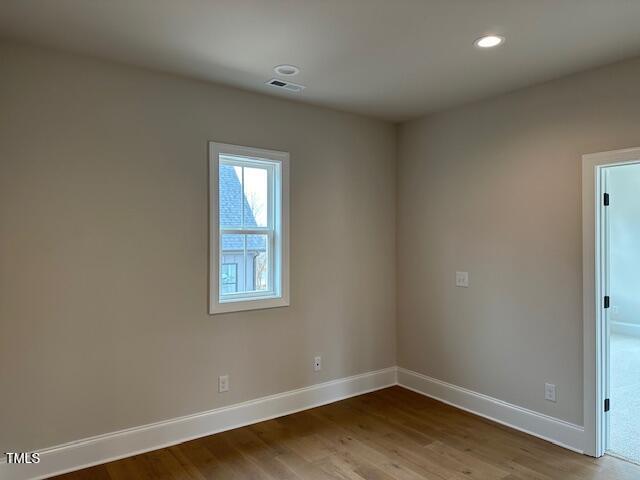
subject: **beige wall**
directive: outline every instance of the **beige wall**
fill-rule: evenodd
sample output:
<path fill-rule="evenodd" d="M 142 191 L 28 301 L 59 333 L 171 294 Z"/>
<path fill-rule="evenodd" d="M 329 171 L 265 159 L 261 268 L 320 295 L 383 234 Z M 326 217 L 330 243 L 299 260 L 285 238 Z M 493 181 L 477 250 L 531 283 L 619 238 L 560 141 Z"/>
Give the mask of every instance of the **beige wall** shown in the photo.
<path fill-rule="evenodd" d="M 406 368 L 577 424 L 583 424 L 582 378 L 581 154 L 640 145 L 640 61 L 636 60 L 588 72 L 409 122 L 399 128 L 397 244 L 398 364 Z M 455 288 L 455 270 L 470 271 L 470 289 Z M 557 404 L 544 401 L 544 382 L 556 383 L 558 390 Z"/>
<path fill-rule="evenodd" d="M 0 45 L 0 423 L 0 452 L 36 449 L 88 436 L 187 414 L 395 364 L 395 130 L 391 124 L 121 65 L 5 43 Z M 207 316 L 207 143 L 211 140 L 289 151 L 291 155 L 291 307 L 216 316 Z M 231 392 L 217 394 L 217 375 L 230 373 Z M 313 355 L 323 355 L 323 372 L 312 372 Z"/>
<path fill-rule="evenodd" d="M 0 384 L 0 451 L 33 449 L 212 408 L 396 364 L 396 263 L 398 365 L 574 423 L 582 424 L 582 372 L 580 156 L 585 153 L 640 145 L 640 61 L 626 62 L 430 116 L 397 127 L 374 120 L 101 61 L 6 43 L 0 45 Z M 291 151 L 291 307 L 216 316 L 207 316 L 207 140 Z M 471 288 L 454 288 L 454 271 L 470 271 Z M 558 403 L 543 400 L 543 382 L 558 384 Z M 231 392 L 217 394 L 217 375 L 231 375 Z M 323 372 L 314 375 L 310 360 L 323 354 Z"/>

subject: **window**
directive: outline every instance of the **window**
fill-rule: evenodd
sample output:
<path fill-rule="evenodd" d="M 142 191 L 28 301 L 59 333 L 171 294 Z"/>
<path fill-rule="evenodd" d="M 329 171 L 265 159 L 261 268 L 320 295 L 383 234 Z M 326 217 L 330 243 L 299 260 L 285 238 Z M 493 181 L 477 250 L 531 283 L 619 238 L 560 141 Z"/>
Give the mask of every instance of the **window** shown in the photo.
<path fill-rule="evenodd" d="M 210 142 L 210 191 L 211 195 L 210 264 L 210 314 L 285 306 L 289 305 L 288 290 L 288 153 L 237 146 Z"/>

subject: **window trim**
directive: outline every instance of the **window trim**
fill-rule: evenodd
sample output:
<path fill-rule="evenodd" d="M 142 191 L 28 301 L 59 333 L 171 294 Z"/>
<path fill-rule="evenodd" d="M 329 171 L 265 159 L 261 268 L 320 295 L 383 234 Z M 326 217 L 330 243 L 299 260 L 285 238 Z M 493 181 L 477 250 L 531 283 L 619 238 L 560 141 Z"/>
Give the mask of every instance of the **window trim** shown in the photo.
<path fill-rule="evenodd" d="M 278 151 L 220 143 L 211 141 L 209 145 L 209 308 L 209 314 L 215 314 L 260 309 L 289 306 L 289 152 Z M 274 210 L 273 273 L 273 294 L 267 297 L 263 295 L 247 295 L 241 299 L 220 301 L 219 269 L 221 259 L 219 250 L 221 234 L 219 222 L 219 167 L 221 155 L 236 156 L 251 160 L 274 162 L 279 175 L 274 172 L 274 183 L 273 194 Z"/>

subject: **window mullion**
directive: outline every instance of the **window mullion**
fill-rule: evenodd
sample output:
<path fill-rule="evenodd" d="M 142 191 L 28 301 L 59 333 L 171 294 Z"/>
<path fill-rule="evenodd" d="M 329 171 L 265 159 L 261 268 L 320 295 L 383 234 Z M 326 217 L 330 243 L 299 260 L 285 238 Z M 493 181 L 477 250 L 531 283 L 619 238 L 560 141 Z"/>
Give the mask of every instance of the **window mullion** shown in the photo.
<path fill-rule="evenodd" d="M 247 238 L 247 234 L 243 235 L 243 259 L 242 263 L 243 267 L 243 275 L 244 283 L 243 287 L 244 291 L 247 291 Z"/>

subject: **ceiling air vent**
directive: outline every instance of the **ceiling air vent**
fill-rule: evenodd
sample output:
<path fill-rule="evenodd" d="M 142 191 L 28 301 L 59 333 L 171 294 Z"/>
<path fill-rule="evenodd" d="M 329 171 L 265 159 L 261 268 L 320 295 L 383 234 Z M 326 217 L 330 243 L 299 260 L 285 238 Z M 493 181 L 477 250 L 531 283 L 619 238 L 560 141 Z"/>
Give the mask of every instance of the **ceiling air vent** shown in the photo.
<path fill-rule="evenodd" d="M 305 87 L 301 85 L 295 83 L 289 82 L 274 78 L 268 81 L 267 85 L 284 90 L 292 92 L 301 92 Z"/>

